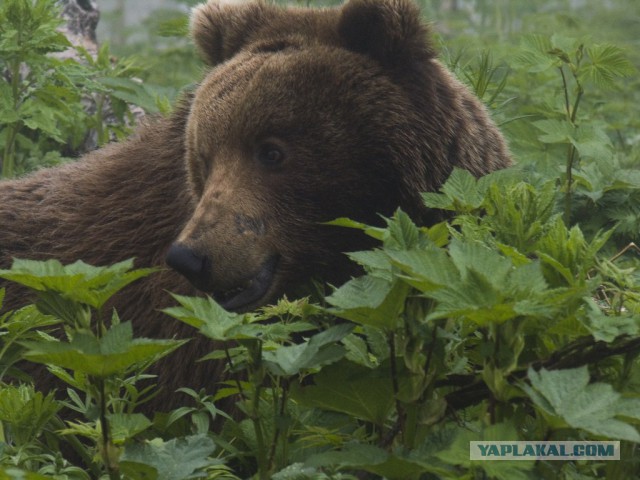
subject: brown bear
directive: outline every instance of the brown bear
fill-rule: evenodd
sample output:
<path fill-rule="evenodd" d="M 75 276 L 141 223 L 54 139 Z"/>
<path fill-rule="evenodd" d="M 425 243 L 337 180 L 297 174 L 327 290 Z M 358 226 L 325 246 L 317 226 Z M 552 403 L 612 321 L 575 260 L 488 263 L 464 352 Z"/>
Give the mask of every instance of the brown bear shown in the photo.
<path fill-rule="evenodd" d="M 438 60 L 417 6 L 407 0 L 351 0 L 341 7 L 329 9 L 281 8 L 261 1 L 229 6 L 212 1 L 193 10 L 191 35 L 211 69 L 194 93 L 186 96 L 170 117 L 147 122 L 128 140 L 102 148 L 76 162 L 0 183 L 0 267 L 8 267 L 13 257 L 36 259 L 56 258 L 67 263 L 79 259 L 102 266 L 135 256 L 137 266 L 162 266 L 166 260 L 178 273 L 166 269 L 128 287 L 113 303 L 122 318 L 133 320 L 137 335 L 157 337 L 192 336 L 194 332 L 157 311 L 172 302 L 166 292 L 195 293 L 193 287 L 210 294 L 230 310 L 248 310 L 264 305 L 315 276 L 337 284 L 355 271 L 343 253 L 369 246 L 362 234 L 322 223 L 342 216 L 374 224 L 400 207 L 423 225 L 434 221 L 434 214 L 422 205 L 421 192 L 437 190 L 455 166 L 479 176 L 511 164 L 506 144 L 484 107 Z M 165 408 L 175 403 L 171 396 L 178 386 L 211 387 L 219 379 L 212 364 L 194 362 L 212 347 L 205 340 L 197 337 L 157 368 L 164 391 L 150 408 Z M 24 292 L 13 286 L 7 285 L 6 307 L 15 308 L 27 302 Z"/>

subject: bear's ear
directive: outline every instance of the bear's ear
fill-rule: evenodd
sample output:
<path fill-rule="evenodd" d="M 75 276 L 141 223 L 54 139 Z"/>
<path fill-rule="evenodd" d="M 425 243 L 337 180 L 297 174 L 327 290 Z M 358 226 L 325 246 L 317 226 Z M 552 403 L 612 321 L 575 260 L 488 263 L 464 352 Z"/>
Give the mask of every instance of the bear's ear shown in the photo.
<path fill-rule="evenodd" d="M 416 62 L 425 61 L 435 57 L 435 52 L 430 43 L 427 26 L 421 21 L 421 14 L 416 4 L 408 0 L 351 0 L 343 7 L 338 26 L 338 32 L 345 47 L 350 50 L 370 56 L 387 68 L 409 68 Z"/>
<path fill-rule="evenodd" d="M 275 8 L 261 1 L 247 3 L 239 0 L 210 0 L 205 4 L 199 5 L 192 10 L 190 24 L 191 35 L 203 59 L 211 66 L 218 64 L 230 58 L 246 45 L 250 40 L 253 34 L 277 12 Z"/>

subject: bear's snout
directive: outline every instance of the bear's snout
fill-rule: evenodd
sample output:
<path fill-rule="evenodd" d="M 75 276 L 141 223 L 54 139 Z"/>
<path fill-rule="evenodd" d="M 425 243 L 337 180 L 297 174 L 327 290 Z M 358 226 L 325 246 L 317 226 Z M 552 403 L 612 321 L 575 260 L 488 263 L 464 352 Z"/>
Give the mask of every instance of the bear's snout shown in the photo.
<path fill-rule="evenodd" d="M 204 291 L 209 280 L 209 266 L 210 262 L 206 256 L 198 253 L 192 249 L 180 243 L 173 243 L 167 253 L 166 260 L 167 265 L 185 277 L 197 288 Z"/>

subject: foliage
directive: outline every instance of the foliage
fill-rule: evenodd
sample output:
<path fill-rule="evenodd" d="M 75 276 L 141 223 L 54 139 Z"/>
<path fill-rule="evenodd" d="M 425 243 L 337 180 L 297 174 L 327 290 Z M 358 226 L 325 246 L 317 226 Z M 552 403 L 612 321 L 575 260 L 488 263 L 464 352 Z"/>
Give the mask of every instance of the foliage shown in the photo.
<path fill-rule="evenodd" d="M 62 23 L 54 0 L 7 0 L 0 3 L 0 107 L 0 159 L 3 177 L 10 177 L 41 164 L 56 164 L 65 156 L 71 156 L 92 131 L 96 132 L 98 146 L 113 138 L 121 138 L 128 132 L 127 123 L 131 123 L 133 117 L 127 104 L 134 103 L 154 113 L 163 103 L 156 100 L 148 88 L 131 78 L 139 72 L 130 61 L 124 60 L 114 62 L 106 42 L 95 57 L 78 47 L 78 56 L 84 63 L 69 58 L 65 59 L 55 54 L 73 48 L 63 34 L 56 30 Z M 107 120 L 107 104 L 116 121 Z M 88 99 L 96 105 L 94 111 L 86 106 Z"/>
<path fill-rule="evenodd" d="M 157 392 L 145 368 L 185 342 L 134 337 L 130 321 L 105 308 L 111 296 L 151 270 L 133 270 L 131 261 L 107 267 L 18 260 L 0 276 L 34 290 L 36 304 L 0 315 L 0 381 L 20 380 L 0 387 L 0 478 L 132 478 L 136 479 L 237 478 L 282 479 L 633 478 L 639 476 L 640 412 L 640 298 L 638 233 L 640 229 L 638 151 L 633 122 L 614 100 L 634 79 L 635 68 L 619 46 L 559 34 L 526 36 L 501 59 L 499 46 L 477 57 L 471 51 L 444 51 L 444 59 L 491 108 L 509 135 L 520 166 L 477 179 L 463 170 L 454 170 L 440 191 L 422 194 L 426 205 L 449 214 L 447 222 L 420 227 L 400 210 L 377 227 L 339 218 L 334 228 L 356 228 L 380 242 L 376 249 L 348 254 L 364 272 L 320 299 L 282 299 L 278 304 L 243 314 L 227 312 L 211 299 L 174 296 L 176 304 L 164 312 L 219 345 L 200 361 L 226 364 L 226 380 L 203 391 L 179 390 L 190 403 L 151 418 L 139 413 L 139 406 Z M 622 440 L 622 462 L 476 462 L 469 460 L 469 440 Z M 124 101 L 153 102 L 141 89 L 116 86 L 134 71 L 107 63 L 105 49 L 96 59 L 86 58 L 91 74 L 57 87 L 61 99 L 65 88 L 82 88 Z M 66 386 L 64 392 L 38 392 L 30 381 L 24 361 L 44 364 Z M 48 140 L 52 131 L 24 119 L 11 123 L 35 142 Z M 53 60 L 34 48 L 35 63 L 32 92 Z M 510 34 L 514 12 L 505 8 L 498 37 Z M 164 24 L 164 34 L 182 35 L 185 20 Z M 5 5 L 41 5 L 10 0 Z"/>

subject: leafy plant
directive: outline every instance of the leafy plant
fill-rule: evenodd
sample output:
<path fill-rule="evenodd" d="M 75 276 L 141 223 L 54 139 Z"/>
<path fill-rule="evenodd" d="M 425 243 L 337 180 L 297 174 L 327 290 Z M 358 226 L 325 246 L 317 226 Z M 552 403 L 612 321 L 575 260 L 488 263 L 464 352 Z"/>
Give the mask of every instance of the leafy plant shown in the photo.
<path fill-rule="evenodd" d="M 127 126 L 132 120 L 129 104 L 139 105 L 149 112 L 169 109 L 152 90 L 130 77 L 139 72 L 130 60 L 114 61 L 106 43 L 100 49 L 95 58 L 82 48 L 78 49 L 78 56 L 84 60 L 83 65 L 72 59 L 62 59 L 54 54 L 74 47 L 57 29 L 62 22 L 55 0 L 5 0 L 0 5 L 0 73 L 0 137 L 0 159 L 3 177 L 10 177 L 41 164 L 57 163 L 66 155 L 71 155 L 92 131 L 97 131 L 97 145 L 103 145 L 113 137 L 120 138 L 129 131 Z M 94 114 L 83 105 L 83 100 L 92 99 L 96 106 Z M 107 104 L 112 118 L 107 118 Z"/>
<path fill-rule="evenodd" d="M 562 116 L 557 111 L 557 117 L 538 121 L 533 123 L 542 133 L 540 139 L 543 143 L 567 145 L 564 184 L 565 197 L 564 204 L 564 222 L 569 223 L 571 219 L 572 193 L 574 186 L 573 174 L 575 166 L 579 159 L 587 157 L 599 160 L 607 160 L 612 156 L 611 143 L 603 127 L 594 123 L 580 124 L 578 113 L 587 85 L 592 85 L 599 88 L 615 86 L 615 79 L 631 75 L 635 70 L 631 63 L 625 57 L 621 49 L 613 45 L 586 44 L 580 41 L 554 34 L 551 38 L 540 36 L 531 36 L 526 39 L 522 53 L 517 61 L 528 69 L 529 73 L 542 72 L 548 69 L 557 69 L 562 81 L 562 93 L 563 97 Z"/>
<path fill-rule="evenodd" d="M 9 356 L 7 363 L 22 359 L 46 365 L 50 372 L 72 387 L 67 393 L 74 405 L 67 405 L 54 399 L 51 393 L 45 397 L 28 386 L 6 387 L 0 392 L 0 418 L 12 433 L 6 455 L 11 455 L 14 448 L 22 456 L 36 445 L 41 445 L 40 437 L 44 428 L 63 405 L 68 406 L 84 415 L 89 422 L 68 421 L 68 427 L 61 430 L 61 434 L 88 438 L 101 456 L 103 466 L 111 478 L 119 478 L 116 468 L 119 444 L 151 427 L 151 422 L 143 415 L 129 412 L 142 400 L 135 389 L 135 384 L 149 365 L 182 345 L 184 341 L 166 340 L 134 339 L 130 322 L 122 322 L 114 311 L 108 325 L 105 321 L 103 307 L 110 297 L 133 281 L 150 274 L 152 270 L 132 270 L 132 261 L 123 262 L 109 267 L 92 267 L 81 262 L 63 266 L 55 260 L 44 262 L 16 260 L 10 270 L 0 270 L 0 277 L 22 284 L 38 292 L 37 310 L 30 307 L 4 317 L 4 327 L 12 344 L 17 343 L 20 349 Z M 30 328 L 40 328 L 61 323 L 66 341 L 41 332 L 18 339 L 11 338 L 12 332 L 26 332 L 23 326 L 26 317 L 35 319 Z M 77 441 L 73 443 L 83 458 L 92 458 L 89 452 Z M 23 460 L 17 460 L 18 465 L 33 463 L 31 457 L 27 454 Z"/>
<path fill-rule="evenodd" d="M 137 406 L 154 393 L 153 387 L 138 388 L 147 365 L 181 345 L 178 341 L 134 338 L 130 322 L 103 307 L 113 294 L 150 271 L 132 271 L 130 261 L 104 268 L 19 261 L 0 275 L 36 291 L 36 305 L 0 315 L 0 380 L 17 379 L 0 387 L 0 478 L 9 478 L 244 478 L 277 479 L 632 478 L 640 474 L 638 456 L 640 413 L 640 291 L 636 240 L 640 230 L 638 156 L 633 127 L 635 120 L 614 103 L 624 82 L 633 82 L 633 68 L 619 47 L 557 35 L 527 37 L 519 48 L 500 60 L 498 44 L 474 61 L 470 50 L 447 57 L 462 78 L 489 104 L 512 137 L 512 147 L 522 165 L 478 179 L 463 170 L 454 170 L 440 191 L 422 195 L 428 207 L 445 211 L 450 220 L 429 227 L 419 226 L 400 210 L 378 228 L 341 218 L 334 228 L 356 228 L 380 242 L 377 248 L 348 254 L 365 272 L 317 300 L 299 299 L 240 314 L 227 312 L 209 298 L 174 297 L 177 304 L 164 312 L 210 339 L 218 346 L 200 361 L 226 363 L 225 381 L 202 391 L 179 389 L 186 405 L 150 418 L 137 412 Z M 622 462 L 477 462 L 469 460 L 469 442 L 475 440 L 622 440 Z M 134 99 L 153 107 L 145 89 L 123 80 L 135 72 L 127 62 L 113 67 L 104 48 L 96 59 L 86 58 L 91 74 L 69 69 L 70 85 L 116 99 L 116 111 L 125 112 L 124 103 Z M 516 8 L 529 20 L 531 3 L 512 2 L 502 18 L 492 25 L 485 10 L 470 22 L 461 11 L 454 20 L 505 36 L 511 30 Z M 51 392 L 37 392 L 23 368 L 24 362 L 44 363 L 67 386 L 59 401 Z M 18 138 L 47 138 L 47 129 L 31 132 L 27 122 L 20 119 Z M 183 34 L 184 18 L 166 26 L 166 34 Z M 544 21 L 569 31 L 571 22 L 546 15 Z M 72 445 L 79 458 L 72 459 L 59 451 L 64 440 Z M 103 113 L 97 113 L 89 122 L 104 123 Z"/>

